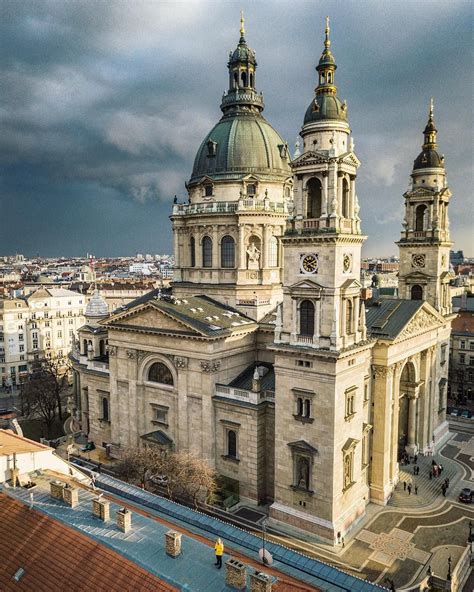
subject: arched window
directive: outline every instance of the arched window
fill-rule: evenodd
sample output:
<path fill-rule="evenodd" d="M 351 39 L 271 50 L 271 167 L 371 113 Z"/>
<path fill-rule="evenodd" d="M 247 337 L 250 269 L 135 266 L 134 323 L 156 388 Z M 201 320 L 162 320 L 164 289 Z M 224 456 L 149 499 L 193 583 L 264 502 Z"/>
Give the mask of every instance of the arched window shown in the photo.
<path fill-rule="evenodd" d="M 100 340 L 99 345 L 99 353 L 100 357 L 106 356 L 105 355 L 106 351 L 105 350 L 105 342 L 104 340 Z"/>
<path fill-rule="evenodd" d="M 221 268 L 235 268 L 235 242 L 232 237 L 227 235 L 222 238 L 221 245 Z"/>
<path fill-rule="evenodd" d="M 234 72 L 234 77 L 233 75 L 234 81 L 234 88 L 238 88 L 238 73 L 236 72 Z"/>
<path fill-rule="evenodd" d="M 86 355 L 87 355 L 88 351 L 88 343 L 86 339 L 84 339 L 83 342 L 83 354 Z"/>
<path fill-rule="evenodd" d="M 242 86 L 245 87 L 247 86 L 247 73 L 244 71 L 242 71 L 241 74 L 241 78 Z"/>
<path fill-rule="evenodd" d="M 254 85 L 254 81 L 253 83 L 254 77 L 253 73 L 250 73 L 250 87 L 253 87 Z"/>
<path fill-rule="evenodd" d="M 235 431 L 233 430 L 228 430 L 227 433 L 227 456 L 235 458 L 237 458 L 237 436 Z"/>
<path fill-rule="evenodd" d="M 207 185 L 205 185 L 205 196 L 207 197 L 211 197 L 213 194 L 213 186 L 209 184 Z"/>
<path fill-rule="evenodd" d="M 196 263 L 196 259 L 195 254 L 196 256 L 195 249 L 195 239 L 196 238 L 192 237 L 190 239 L 190 261 L 191 267 L 195 267 Z"/>
<path fill-rule="evenodd" d="M 154 362 L 151 366 L 148 372 L 148 381 L 173 386 L 173 378 L 171 372 L 168 367 L 164 364 L 160 362 Z"/>
<path fill-rule="evenodd" d="M 342 215 L 345 219 L 350 217 L 349 196 L 349 185 L 348 181 L 344 177 L 342 184 Z"/>
<path fill-rule="evenodd" d="M 268 253 L 268 261 L 269 267 L 278 267 L 278 241 L 275 236 L 271 236 L 269 240 Z"/>
<path fill-rule="evenodd" d="M 353 305 L 351 300 L 347 298 L 346 303 L 346 323 L 345 330 L 346 334 L 351 334 L 352 332 L 353 310 Z"/>
<path fill-rule="evenodd" d="M 423 290 L 421 286 L 419 285 L 413 285 L 411 288 L 411 300 L 422 300 L 423 298 Z"/>
<path fill-rule="evenodd" d="M 212 267 L 212 240 L 209 236 L 205 236 L 202 241 L 202 261 L 203 267 Z"/>
<path fill-rule="evenodd" d="M 317 178 L 311 178 L 307 184 L 307 218 L 318 218 L 321 216 L 322 206 L 322 188 L 321 181 Z"/>
<path fill-rule="evenodd" d="M 102 399 L 102 419 L 108 421 L 109 419 L 109 403 L 108 398 L 104 397 Z"/>
<path fill-rule="evenodd" d="M 248 184 L 246 190 L 247 188 L 247 195 L 250 196 L 254 196 L 256 193 L 256 185 L 252 183 L 250 184 Z"/>
<path fill-rule="evenodd" d="M 303 300 L 300 305 L 300 334 L 307 336 L 313 336 L 314 332 L 314 305 L 311 301 L 307 300 Z"/>
<path fill-rule="evenodd" d="M 420 204 L 422 205 L 417 206 L 416 211 L 415 230 L 418 231 L 424 231 L 426 228 L 426 224 L 427 206 L 424 204 Z"/>

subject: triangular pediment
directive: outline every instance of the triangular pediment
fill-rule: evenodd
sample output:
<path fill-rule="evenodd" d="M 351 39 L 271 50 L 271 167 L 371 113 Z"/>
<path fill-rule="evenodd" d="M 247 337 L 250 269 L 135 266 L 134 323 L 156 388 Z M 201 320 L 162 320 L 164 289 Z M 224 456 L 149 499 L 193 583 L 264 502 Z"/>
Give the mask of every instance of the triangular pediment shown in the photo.
<path fill-rule="evenodd" d="M 416 189 L 407 191 L 404 195 L 411 197 L 432 197 L 435 192 L 435 189 L 430 187 L 417 187 Z"/>
<path fill-rule="evenodd" d="M 114 326 L 127 327 L 141 329 L 153 329 L 155 332 L 160 330 L 167 331 L 192 332 L 198 334 L 195 330 L 186 323 L 175 318 L 154 306 L 153 303 L 148 303 L 135 309 L 113 315 L 105 324 L 112 327 Z"/>
<path fill-rule="evenodd" d="M 414 280 L 427 281 L 430 277 L 429 275 L 419 270 L 416 270 L 404 275 L 399 276 L 399 277 L 410 280 Z"/>
<path fill-rule="evenodd" d="M 294 168 L 296 166 L 301 166 L 307 164 L 319 163 L 323 164 L 328 162 L 328 157 L 320 152 L 314 151 L 306 151 L 300 156 L 293 160 L 291 164 Z"/>
<path fill-rule="evenodd" d="M 426 332 L 428 330 L 437 328 L 445 324 L 445 319 L 429 304 L 425 302 L 422 307 L 417 310 L 411 318 L 405 325 L 397 336 L 396 341 L 402 340 L 412 336 Z"/>
<path fill-rule="evenodd" d="M 354 152 L 348 152 L 341 156 L 340 160 L 338 161 L 342 164 L 346 164 L 351 165 L 357 167 L 359 167 L 361 164 L 360 160 L 357 157 Z"/>
<path fill-rule="evenodd" d="M 290 286 L 291 291 L 300 290 L 315 290 L 319 292 L 319 291 L 323 290 L 323 287 L 316 282 L 310 279 L 303 279 L 305 280 L 301 280 Z"/>
<path fill-rule="evenodd" d="M 357 279 L 353 278 L 349 278 L 342 284 L 341 289 L 343 290 L 356 289 L 360 290 L 362 287 L 362 285 Z"/>

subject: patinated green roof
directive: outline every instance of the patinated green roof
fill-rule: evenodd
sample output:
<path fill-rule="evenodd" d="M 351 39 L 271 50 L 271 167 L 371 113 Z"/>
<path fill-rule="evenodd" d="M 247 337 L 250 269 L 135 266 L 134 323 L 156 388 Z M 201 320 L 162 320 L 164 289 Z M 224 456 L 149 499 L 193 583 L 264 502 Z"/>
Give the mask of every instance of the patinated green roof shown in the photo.
<path fill-rule="evenodd" d="M 279 176 L 285 178 L 291 175 L 285 141 L 260 114 L 247 114 L 239 112 L 231 116 L 224 116 L 209 133 L 201 144 L 196 156 L 190 183 L 198 182 L 204 175 L 216 180 L 229 178 L 229 173 L 237 178 L 253 173 L 261 176 L 270 175 L 273 179 Z M 215 142 L 215 156 L 208 156 L 208 141 Z"/>
<path fill-rule="evenodd" d="M 318 94 L 313 100 L 306 111 L 304 119 L 304 124 L 317 121 L 328 120 L 338 120 L 347 121 L 347 109 L 346 104 L 341 101 L 335 94 Z"/>

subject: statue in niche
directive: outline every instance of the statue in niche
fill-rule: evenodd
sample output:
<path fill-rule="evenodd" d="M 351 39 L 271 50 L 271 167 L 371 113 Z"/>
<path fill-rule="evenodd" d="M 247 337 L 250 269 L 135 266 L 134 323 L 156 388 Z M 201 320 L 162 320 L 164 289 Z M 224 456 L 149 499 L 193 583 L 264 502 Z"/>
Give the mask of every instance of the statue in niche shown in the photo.
<path fill-rule="evenodd" d="M 297 464 L 297 484 L 299 488 L 305 489 L 309 490 L 309 462 L 307 458 L 303 457 L 299 457 Z"/>
<path fill-rule="evenodd" d="M 259 252 L 259 250 L 254 243 L 250 243 L 248 249 L 247 247 L 248 263 L 248 269 L 259 269 L 260 250 Z"/>

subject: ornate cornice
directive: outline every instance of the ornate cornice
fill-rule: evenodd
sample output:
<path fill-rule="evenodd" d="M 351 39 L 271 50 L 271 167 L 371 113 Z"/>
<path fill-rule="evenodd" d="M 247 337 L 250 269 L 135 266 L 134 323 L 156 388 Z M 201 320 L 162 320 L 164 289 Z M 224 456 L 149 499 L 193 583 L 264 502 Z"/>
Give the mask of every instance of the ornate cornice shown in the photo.
<path fill-rule="evenodd" d="M 385 378 L 392 375 L 394 371 L 394 366 L 393 366 L 372 365 L 372 370 L 376 377 L 381 378 Z"/>

